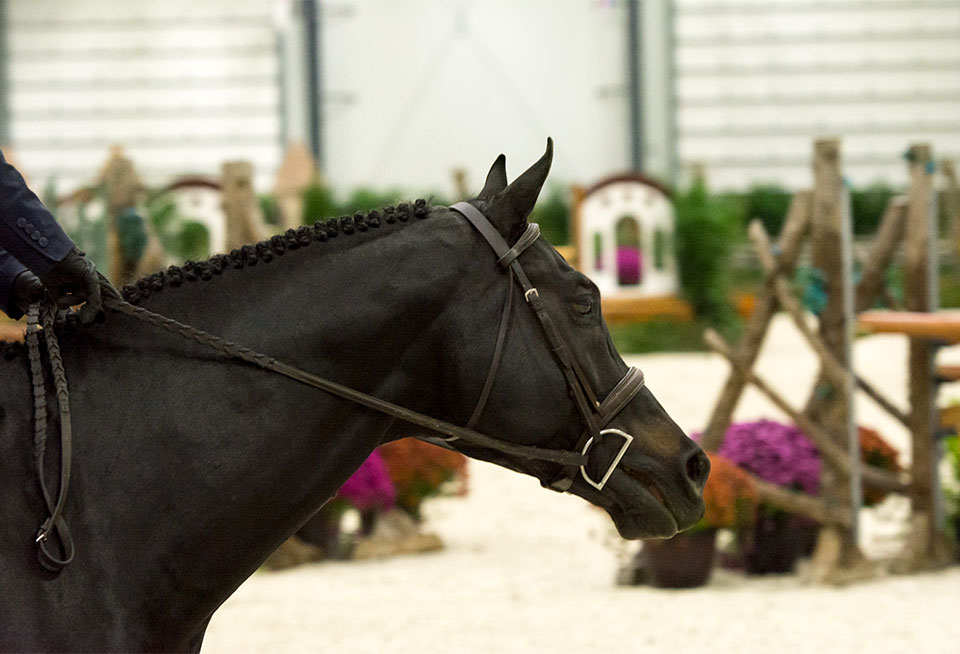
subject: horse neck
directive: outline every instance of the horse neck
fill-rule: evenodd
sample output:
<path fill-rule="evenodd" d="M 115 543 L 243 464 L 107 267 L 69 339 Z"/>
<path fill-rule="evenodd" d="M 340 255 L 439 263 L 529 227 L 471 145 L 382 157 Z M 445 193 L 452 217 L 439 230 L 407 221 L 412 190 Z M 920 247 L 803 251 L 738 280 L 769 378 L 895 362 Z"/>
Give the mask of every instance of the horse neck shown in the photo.
<path fill-rule="evenodd" d="M 145 584 L 165 587 L 163 604 L 141 608 L 156 615 L 176 604 L 178 613 L 203 617 L 219 605 L 268 554 L 329 498 L 379 443 L 392 421 L 281 377 L 232 361 L 128 319 L 110 318 L 113 322 L 73 365 L 90 373 L 75 386 L 87 398 L 110 397 L 119 410 L 106 416 L 79 403 L 74 410 L 77 456 L 73 496 L 93 524 L 74 527 L 80 547 L 116 539 L 116 534 L 156 534 L 146 545 L 103 553 Z M 289 254 L 256 270 L 227 271 L 218 279 L 162 291 L 142 305 L 350 386 L 425 412 L 437 411 L 440 395 L 437 329 L 463 279 L 463 257 L 448 252 L 454 238 L 449 229 L 428 227 L 426 223 L 405 227 L 404 234 L 359 241 L 350 247 Z M 122 510 L 109 513 L 109 494 L 124 487 Z M 117 424 L 125 432 L 99 436 L 92 425 Z M 86 543 L 79 541 L 85 527 L 90 536 Z"/>

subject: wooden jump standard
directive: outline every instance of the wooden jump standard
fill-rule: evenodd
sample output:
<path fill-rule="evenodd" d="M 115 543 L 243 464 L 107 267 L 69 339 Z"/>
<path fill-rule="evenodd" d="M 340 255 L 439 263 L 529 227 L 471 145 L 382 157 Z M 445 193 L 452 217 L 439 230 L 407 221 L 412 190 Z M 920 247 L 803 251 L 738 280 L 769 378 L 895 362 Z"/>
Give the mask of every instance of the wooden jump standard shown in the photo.
<path fill-rule="evenodd" d="M 913 502 L 913 534 L 897 566 L 903 570 L 923 569 L 940 562 L 940 552 L 930 544 L 937 541 L 928 497 L 934 490 L 929 480 L 934 479 L 922 453 L 911 474 L 895 474 L 860 462 L 858 436 L 852 414 L 854 393 L 857 388 L 912 431 L 915 451 L 931 440 L 929 389 L 911 387 L 911 412 L 904 412 L 865 380 L 853 374 L 850 356 L 855 312 L 862 312 L 880 298 L 888 297 L 884 276 L 911 219 L 907 246 L 908 284 L 912 294 L 932 283 L 929 271 L 935 251 L 927 244 L 934 224 L 921 221 L 920 216 L 930 215 L 929 147 L 917 145 L 910 149 L 911 189 L 907 198 L 897 197 L 889 203 L 855 289 L 852 283 L 850 244 L 852 237 L 847 195 L 842 185 L 839 142 L 823 139 L 814 145 L 814 191 L 802 191 L 794 197 L 778 245 L 774 246 L 758 221 L 748 230 L 765 272 L 764 286 L 740 343 L 734 349 L 711 329 L 704 336 L 709 346 L 732 363 L 728 381 L 716 404 L 702 441 L 706 449 L 717 450 L 732 421 L 733 412 L 745 386 L 751 383 L 796 423 L 815 443 L 823 456 L 825 476 L 821 496 L 815 498 L 757 480 L 760 494 L 766 500 L 785 509 L 817 519 L 824 525 L 814 557 L 812 575 L 816 581 L 840 583 L 873 574 L 873 567 L 859 551 L 856 541 L 857 513 L 860 507 L 861 485 L 909 494 Z M 787 312 L 822 364 L 815 390 L 804 409 L 796 409 L 752 370 L 773 314 L 781 308 Z M 812 260 L 827 278 L 828 302 L 815 329 L 810 326 L 789 282 L 807 231 L 811 231 Z M 932 361 L 922 351 L 911 355 L 911 370 L 924 364 L 929 371 Z M 928 307 L 935 294 L 927 290 L 922 293 Z M 925 483 L 913 483 L 919 474 Z"/>

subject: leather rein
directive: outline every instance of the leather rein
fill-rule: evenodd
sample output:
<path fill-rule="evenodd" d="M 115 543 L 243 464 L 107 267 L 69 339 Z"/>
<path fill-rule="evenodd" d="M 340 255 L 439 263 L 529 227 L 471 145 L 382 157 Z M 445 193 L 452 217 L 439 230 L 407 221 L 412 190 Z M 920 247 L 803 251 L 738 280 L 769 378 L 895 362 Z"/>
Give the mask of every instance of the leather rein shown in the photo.
<path fill-rule="evenodd" d="M 562 472 L 551 480 L 541 480 L 545 487 L 561 492 L 568 491 L 578 473 L 593 487 L 601 491 L 634 438 L 620 429 L 603 429 L 636 395 L 644 385 L 643 372 L 632 367 L 603 401 L 599 401 L 575 357 L 550 318 L 545 305 L 517 259 L 539 236 L 539 227 L 532 222 L 514 246 L 510 247 L 489 220 L 472 205 L 462 202 L 450 207 L 469 221 L 493 248 L 499 265 L 508 271 L 509 282 L 492 361 L 478 402 L 466 426 L 461 426 L 414 411 L 348 387 L 125 301 L 112 288 L 103 292 L 106 307 L 237 359 L 446 437 L 439 440 L 446 446 L 456 440 L 521 458 L 559 464 Z M 515 444 L 490 437 L 473 429 L 487 402 L 502 358 L 513 301 L 516 281 L 527 303 L 533 310 L 559 363 L 585 426 L 579 441 L 573 450 L 562 450 Z M 74 558 L 74 546 L 62 514 L 69 486 L 71 463 L 71 429 L 68 391 L 54 328 L 55 307 L 40 303 L 30 306 L 26 339 L 33 380 L 36 470 L 49 515 L 36 536 L 40 563 L 49 570 L 59 571 Z M 60 481 L 56 502 L 45 482 L 44 467 L 47 415 L 46 390 L 36 329 L 41 316 L 43 322 L 47 351 L 57 394 L 61 429 Z M 619 436 L 625 441 L 600 480 L 591 478 L 586 469 L 592 444 L 607 435 Z M 60 554 L 52 551 L 50 537 L 53 533 L 60 539 Z"/>

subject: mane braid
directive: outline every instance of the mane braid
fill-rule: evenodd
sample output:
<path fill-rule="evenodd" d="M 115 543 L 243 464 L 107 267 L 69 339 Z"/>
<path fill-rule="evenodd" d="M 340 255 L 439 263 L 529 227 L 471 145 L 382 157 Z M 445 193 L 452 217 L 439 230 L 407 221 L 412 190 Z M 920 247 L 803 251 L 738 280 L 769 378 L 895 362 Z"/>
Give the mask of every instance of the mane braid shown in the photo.
<path fill-rule="evenodd" d="M 405 203 L 363 213 L 315 222 L 311 225 L 288 230 L 256 244 L 245 245 L 226 254 L 217 254 L 202 262 L 188 261 L 180 266 L 171 266 L 164 271 L 154 273 L 122 288 L 122 297 L 133 305 L 166 287 L 179 287 L 185 282 L 211 279 L 228 268 L 241 269 L 255 266 L 260 262 L 268 263 L 289 251 L 308 246 L 315 241 L 325 242 L 340 235 L 351 235 L 379 228 L 382 224 L 407 223 L 413 218 L 422 219 L 428 216 L 429 208 L 425 199 L 417 199 L 413 204 Z"/>
<path fill-rule="evenodd" d="M 179 287 L 185 282 L 208 280 L 223 273 L 228 267 L 239 269 L 256 266 L 260 262 L 267 263 L 289 251 L 308 246 L 316 241 L 324 242 L 335 238 L 339 235 L 350 235 L 367 232 L 384 224 L 390 225 L 408 223 L 413 219 L 424 219 L 429 215 L 430 209 L 425 199 L 418 199 L 413 203 L 402 203 L 377 210 L 316 222 L 311 225 L 288 230 L 256 244 L 245 245 L 226 254 L 215 254 L 205 261 L 188 261 L 180 266 L 170 266 L 164 271 L 154 273 L 122 288 L 122 297 L 133 305 L 167 287 Z M 58 333 L 70 333 L 82 326 L 76 310 L 58 314 L 55 324 Z M 26 357 L 26 348 L 22 342 L 9 342 L 0 340 L 0 360 L 10 361 Z"/>

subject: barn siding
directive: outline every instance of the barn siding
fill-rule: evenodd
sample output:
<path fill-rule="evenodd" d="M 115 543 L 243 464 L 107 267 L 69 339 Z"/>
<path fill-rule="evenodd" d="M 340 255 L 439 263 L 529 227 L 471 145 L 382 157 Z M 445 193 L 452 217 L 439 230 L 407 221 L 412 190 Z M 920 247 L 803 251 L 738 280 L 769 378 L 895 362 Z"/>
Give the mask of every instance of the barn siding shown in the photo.
<path fill-rule="evenodd" d="M 122 143 L 147 181 L 161 183 L 176 175 L 189 172 L 217 174 L 224 159 L 242 158 L 254 161 L 259 173 L 271 174 L 280 159 L 280 120 L 276 43 L 269 2 L 261 0 L 166 0 L 162 2 L 135 2 L 121 0 L 7 0 L 10 136 L 19 160 L 35 181 L 56 178 L 59 186 L 67 188 L 89 181 L 105 160 L 110 144 Z"/>
<path fill-rule="evenodd" d="M 713 186 L 740 188 L 762 181 L 775 181 L 795 188 L 810 184 L 811 138 L 829 134 L 843 139 L 845 173 L 856 185 L 882 180 L 899 184 L 906 183 L 906 167 L 900 157 L 911 142 L 930 141 L 937 155 L 960 155 L 960 0 L 677 0 L 675 25 L 678 144 L 683 164 L 703 163 Z"/>
<path fill-rule="evenodd" d="M 400 186 L 411 191 L 435 190 L 450 194 L 453 169 L 464 167 L 472 187 L 501 150 L 509 153 L 512 175 L 541 153 L 546 135 L 558 141 L 553 179 L 589 184 L 630 164 L 623 0 L 333 0 L 322 2 L 326 176 L 338 188 Z M 810 139 L 829 134 L 844 138 L 845 170 L 853 183 L 906 182 L 900 156 L 910 142 L 929 141 L 938 155 L 960 156 L 960 0 L 675 0 L 659 32 L 646 34 L 645 47 L 657 50 L 656 40 L 677 45 L 672 57 L 644 51 L 646 159 L 662 179 L 703 163 L 713 187 L 746 188 L 770 180 L 794 188 L 809 185 Z M 255 162 L 258 188 L 271 187 L 285 127 L 292 137 L 303 137 L 302 85 L 294 51 L 282 65 L 272 13 L 290 7 L 293 0 L 0 0 L 7 5 L 9 96 L 0 101 L 11 119 L 4 123 L 19 159 L 35 180 L 56 177 L 63 188 L 84 181 L 102 164 L 109 144 L 123 142 L 148 181 L 166 182 L 173 174 L 217 172 L 223 159 L 243 158 Z M 667 1 L 647 0 L 645 16 Z M 657 20 L 646 20 L 645 29 L 658 29 Z"/>

